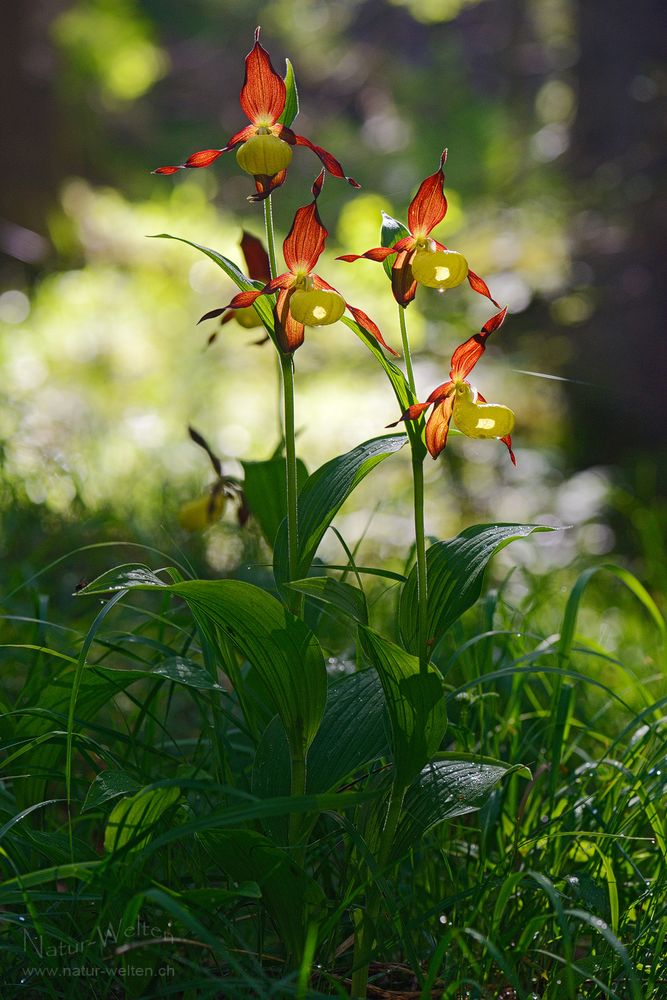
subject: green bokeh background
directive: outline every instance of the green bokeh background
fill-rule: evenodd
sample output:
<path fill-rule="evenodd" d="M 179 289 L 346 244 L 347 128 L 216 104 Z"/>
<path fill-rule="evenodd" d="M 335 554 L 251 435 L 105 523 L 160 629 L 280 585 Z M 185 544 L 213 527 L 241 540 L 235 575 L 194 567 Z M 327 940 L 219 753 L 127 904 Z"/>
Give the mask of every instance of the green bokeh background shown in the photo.
<path fill-rule="evenodd" d="M 188 423 L 203 433 L 234 475 L 240 458 L 267 459 L 279 443 L 277 368 L 270 349 L 232 322 L 207 350 L 209 327 L 195 326 L 200 315 L 228 300 L 235 290 L 214 264 L 181 244 L 145 238 L 164 231 L 207 244 L 238 260 L 241 229 L 262 235 L 262 207 L 246 203 L 252 184 L 228 155 L 210 169 L 157 178 L 149 170 L 223 142 L 244 123 L 237 96 L 256 24 L 277 68 L 291 58 L 302 98 L 296 129 L 336 154 L 362 191 L 329 177 L 319 204 L 331 237 L 318 271 L 376 319 L 390 344 L 400 344 L 396 311 L 382 267 L 367 261 L 347 266 L 333 258 L 378 244 L 381 210 L 403 218 L 419 181 L 434 170 L 446 145 L 449 214 L 435 235 L 465 254 L 512 314 L 474 374 L 484 395 L 516 409 L 516 470 L 501 445 L 456 437 L 438 463 L 429 462 L 427 532 L 442 538 L 477 520 L 535 520 L 574 526 L 572 530 L 511 551 L 532 572 L 619 552 L 655 590 L 662 585 L 663 506 L 657 498 L 664 469 L 664 281 L 664 142 L 666 75 L 656 39 L 666 14 L 657 0 L 632 22 L 600 0 L 421 0 L 246 3 L 158 0 L 46 1 L 3 6 L 3 149 L 0 155 L 0 454 L 0 547 L 7 580 L 14 586 L 72 546 L 116 538 L 184 548 L 202 574 L 228 571 L 249 555 L 231 509 L 222 524 L 194 540 L 178 529 L 177 510 L 212 480 L 206 458 L 187 438 Z M 311 331 L 297 357 L 299 451 L 311 470 L 341 451 L 379 433 L 398 415 L 391 390 L 351 332 L 340 325 Z M 411 536 L 409 462 L 399 456 L 366 482 L 341 514 L 340 530 L 367 560 L 403 559 Z M 422 288 L 408 312 L 420 399 L 445 379 L 452 349 L 489 318 L 488 303 L 464 287 L 442 295 Z M 309 150 L 299 149 L 273 210 L 283 236 L 320 166 Z M 97 564 L 91 555 L 68 561 L 58 584 L 62 596 Z M 325 542 L 324 556 L 342 558 L 334 536 Z"/>

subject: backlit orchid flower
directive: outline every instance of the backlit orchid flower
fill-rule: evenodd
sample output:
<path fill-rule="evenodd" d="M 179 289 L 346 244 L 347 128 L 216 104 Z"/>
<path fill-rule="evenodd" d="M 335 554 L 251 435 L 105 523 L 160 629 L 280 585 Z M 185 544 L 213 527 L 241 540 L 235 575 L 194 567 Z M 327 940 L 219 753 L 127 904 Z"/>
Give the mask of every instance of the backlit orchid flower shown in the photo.
<path fill-rule="evenodd" d="M 513 411 L 504 405 L 489 403 L 468 381 L 468 376 L 485 350 L 488 336 L 502 325 L 507 312 L 506 307 L 487 322 L 481 330 L 456 349 L 452 357 L 449 380 L 435 389 L 424 403 L 417 403 L 410 406 L 393 426 L 401 420 L 417 420 L 430 406 L 434 406 L 426 425 L 425 441 L 429 452 L 435 460 L 446 446 L 449 428 L 452 418 L 459 431 L 471 438 L 500 438 L 507 446 L 512 461 L 516 466 L 516 461 L 511 445 L 511 433 L 515 420 Z"/>
<path fill-rule="evenodd" d="M 246 264 L 246 270 L 249 277 L 267 283 L 270 279 L 270 264 L 268 254 L 260 239 L 244 231 L 240 244 Z M 220 308 L 212 310 L 201 317 L 200 322 L 221 316 L 220 327 L 233 319 L 244 328 L 248 329 L 262 327 L 262 321 L 254 308 L 250 306 L 245 308 L 236 309 Z M 217 338 L 219 332 L 215 331 L 208 339 L 208 345 L 212 344 Z M 267 335 L 260 343 L 265 343 L 269 339 Z"/>
<path fill-rule="evenodd" d="M 305 326 L 321 326 L 333 324 L 340 319 L 347 308 L 358 324 L 371 334 L 384 348 L 396 354 L 386 343 L 377 325 L 361 310 L 346 302 L 337 290 L 313 272 L 324 249 L 328 232 L 322 223 L 317 208 L 317 199 L 321 191 L 325 174 L 323 169 L 312 186 L 313 202 L 297 210 L 290 230 L 283 244 L 283 254 L 288 270 L 268 282 L 263 289 L 239 292 L 225 308 L 237 310 L 251 306 L 260 295 L 278 293 L 274 313 L 276 338 L 284 353 L 292 353 L 303 343 Z"/>
<path fill-rule="evenodd" d="M 245 61 L 245 79 L 240 94 L 241 107 L 251 124 L 234 134 L 223 148 L 202 150 L 194 153 L 181 165 L 160 167 L 155 170 L 155 174 L 172 174 L 182 169 L 208 167 L 224 153 L 237 149 L 236 159 L 241 168 L 255 178 L 256 194 L 249 197 L 249 201 L 261 201 L 285 182 L 287 168 L 292 160 L 292 146 L 307 146 L 318 156 L 327 171 L 336 177 L 345 179 L 354 187 L 360 187 L 357 182 L 346 176 L 340 163 L 328 152 L 305 137 L 297 134 L 280 121 L 285 110 L 287 93 L 285 81 L 274 70 L 267 52 L 259 43 L 260 28 L 255 30 L 255 42 Z"/>
<path fill-rule="evenodd" d="M 455 287 L 467 279 L 472 289 L 488 298 L 499 308 L 499 304 L 493 299 L 484 280 L 468 268 L 467 260 L 460 252 L 448 249 L 442 244 L 430 237 L 430 233 L 445 217 L 447 210 L 447 202 L 444 192 L 444 166 L 447 156 L 446 148 L 441 155 L 439 170 L 422 182 L 408 209 L 408 233 L 391 246 L 373 248 L 360 255 L 344 255 L 336 259 L 351 262 L 364 258 L 382 262 L 392 255 L 397 255 L 392 267 L 392 286 L 394 297 L 399 304 L 405 306 L 415 297 L 417 283 L 442 290 Z"/>

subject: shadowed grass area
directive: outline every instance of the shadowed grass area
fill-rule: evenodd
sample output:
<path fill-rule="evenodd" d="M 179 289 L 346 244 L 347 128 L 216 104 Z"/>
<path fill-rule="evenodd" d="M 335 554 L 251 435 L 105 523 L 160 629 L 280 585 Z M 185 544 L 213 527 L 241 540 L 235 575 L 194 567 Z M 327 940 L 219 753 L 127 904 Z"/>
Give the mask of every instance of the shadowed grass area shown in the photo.
<path fill-rule="evenodd" d="M 541 585 L 525 576 L 520 606 L 507 596 L 516 574 L 486 595 L 445 637 L 434 658 L 444 678 L 450 724 L 438 758 L 527 765 L 532 775 L 510 774 L 488 794 L 479 812 L 467 787 L 431 820 L 413 804 L 405 815 L 422 824 L 418 838 L 396 838 L 400 862 L 394 876 L 379 868 L 368 848 L 373 812 L 392 767 L 385 734 L 368 734 L 368 764 L 321 790 L 289 799 L 289 786 L 258 784 L 252 773 L 257 754 L 267 755 L 261 729 L 247 728 L 243 698 L 264 705 L 265 728 L 272 721 L 265 694 L 247 663 L 236 657 L 242 689 L 217 674 L 185 608 L 166 594 L 128 594 L 97 609 L 84 597 L 82 613 L 94 622 L 86 633 L 29 615 L 7 621 L 2 658 L 16 680 L 2 707 L 3 774 L 0 830 L 3 872 L 2 980 L 17 996 L 77 997 L 84 986 L 91 996 L 348 996 L 354 917 L 369 887 L 379 894 L 375 931 L 382 960 L 371 963 L 369 997 L 391 989 L 422 997 L 659 997 L 664 989 L 665 787 L 664 697 L 659 629 L 635 597 L 627 601 L 605 577 L 562 594 L 559 578 Z M 579 601 L 605 604 L 611 592 L 621 608 L 627 637 L 610 653 L 575 622 Z M 330 616 L 322 633 L 333 692 L 348 680 L 355 649 L 346 626 Z M 290 851 L 281 848 L 290 814 L 309 835 Z M 384 613 L 377 580 L 367 588 L 372 624 L 383 622 Z M 322 614 L 317 600 L 308 599 L 307 622 Z M 69 743 L 72 758 L 70 803 L 65 780 Z M 74 678 L 79 686 L 71 726 L 68 719 Z M 633 578 L 625 579 L 642 597 L 651 602 Z M 12 610 L 25 612 L 18 594 Z M 552 633 L 553 614 L 563 623 Z M 345 712 L 363 712 L 349 701 Z"/>

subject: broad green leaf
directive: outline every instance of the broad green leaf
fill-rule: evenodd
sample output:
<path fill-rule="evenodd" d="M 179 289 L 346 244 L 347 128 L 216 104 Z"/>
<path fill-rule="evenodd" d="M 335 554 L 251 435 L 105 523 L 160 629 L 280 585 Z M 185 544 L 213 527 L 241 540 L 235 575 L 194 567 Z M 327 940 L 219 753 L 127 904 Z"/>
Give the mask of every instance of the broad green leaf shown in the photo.
<path fill-rule="evenodd" d="M 272 549 L 278 529 L 286 515 L 285 460 L 279 456 L 265 461 L 242 463 L 244 470 L 244 493 L 250 511 L 257 521 L 261 530 Z M 303 461 L 297 460 L 297 487 L 301 489 L 309 476 Z"/>
<path fill-rule="evenodd" d="M 237 265 L 219 252 L 189 240 L 169 234 L 161 233 L 152 238 L 159 238 L 175 240 L 190 246 L 204 254 L 221 268 L 235 283 L 240 290 L 245 291 L 262 288 L 264 282 L 248 278 L 238 267 Z M 274 333 L 273 310 L 273 296 L 260 296 L 253 305 L 269 334 L 273 339 Z"/>
<path fill-rule="evenodd" d="M 304 623 L 290 614 L 279 601 L 258 587 L 241 581 L 229 580 L 208 581 L 190 580 L 162 586 L 163 591 L 182 597 L 206 634 L 214 634 L 218 628 L 254 667 L 272 702 L 272 708 L 281 718 L 293 750 L 301 753 L 310 745 L 319 725 L 325 705 L 327 683 L 323 655 L 317 639 Z M 153 589 L 154 583 L 141 581 L 127 585 L 128 589 Z"/>
<path fill-rule="evenodd" d="M 136 792 L 140 786 L 138 782 L 125 772 L 114 770 L 106 770 L 97 775 L 89 788 L 81 812 L 93 809 L 114 798 Z"/>
<path fill-rule="evenodd" d="M 368 612 L 365 595 L 359 588 L 331 577 L 311 577 L 303 580 L 297 580 L 285 585 L 289 589 L 299 592 L 323 605 L 337 618 L 345 622 L 351 620 L 364 624 L 368 624 Z"/>
<path fill-rule="evenodd" d="M 141 849 L 151 840 L 151 830 L 166 810 L 177 802 L 181 794 L 179 787 L 162 787 L 164 788 L 143 789 L 134 795 L 123 799 L 112 809 L 105 829 L 104 846 L 107 853 L 114 853 L 132 842 L 128 850 L 133 852 Z"/>
<path fill-rule="evenodd" d="M 317 918 L 326 902 L 322 889 L 288 854 L 258 832 L 246 829 L 208 831 L 198 835 L 219 867 L 232 879 L 239 882 L 256 882 L 260 887 L 263 901 L 275 925 L 280 938 L 293 958 L 302 953 L 311 916 Z"/>
<path fill-rule="evenodd" d="M 466 814 L 481 808 L 493 788 L 501 779 L 518 770 L 525 772 L 526 768 L 509 766 L 500 762 L 496 764 L 478 763 L 468 760 L 445 759 L 431 762 L 422 769 L 417 779 L 407 790 L 403 807 L 403 817 L 399 825 L 393 847 L 393 855 L 397 858 L 419 842 L 428 830 L 447 819 Z"/>
<path fill-rule="evenodd" d="M 377 674 L 372 670 L 364 670 L 341 678 L 330 685 L 326 708 L 321 727 L 308 755 L 307 768 L 307 790 L 313 794 L 337 789 L 344 781 L 389 752 L 388 739 L 389 728 L 384 693 Z"/>
<path fill-rule="evenodd" d="M 392 246 L 401 239 L 411 235 L 406 226 L 386 213 L 382 211 L 381 246 L 386 247 Z M 395 258 L 389 258 L 382 263 L 386 274 L 391 279 L 392 266 L 394 262 Z"/>
<path fill-rule="evenodd" d="M 375 670 L 366 670 L 342 677 L 330 685 L 322 723 L 308 753 L 306 779 L 307 792 L 314 794 L 333 790 L 374 761 L 389 754 L 387 735 L 389 728 L 383 690 Z M 263 799 L 289 795 L 290 771 L 289 750 L 284 728 L 276 716 L 265 731 L 257 748 L 252 777 L 252 793 Z M 285 843 L 287 839 L 287 817 L 271 817 L 264 824 L 277 841 Z"/>
<path fill-rule="evenodd" d="M 151 671 L 147 671 L 147 676 L 160 676 L 179 684 L 199 690 L 213 690 L 222 691 L 223 687 L 213 681 L 206 669 L 199 664 L 184 657 L 174 656 L 163 661 Z"/>
<path fill-rule="evenodd" d="M 293 66 L 289 59 L 286 59 L 286 71 L 284 79 L 286 87 L 286 100 L 284 109 L 278 121 L 289 128 L 299 113 L 299 101 L 298 94 Z"/>
<path fill-rule="evenodd" d="M 164 570 L 154 571 L 142 564 L 134 563 L 128 563 L 116 567 L 102 574 L 93 581 L 77 591 L 77 596 L 84 596 L 92 594 L 107 593 L 138 587 L 146 588 L 164 588 L 169 585 L 156 574 Z M 170 568 L 165 571 L 177 574 L 176 580 L 180 578 L 180 574 Z"/>
<path fill-rule="evenodd" d="M 217 581 L 187 581 L 170 587 L 170 591 L 186 600 L 195 618 L 220 629 L 242 653 L 256 670 L 271 699 L 273 709 L 280 717 L 287 733 L 291 748 L 296 752 L 303 752 L 311 743 L 320 724 L 326 699 L 327 683 L 323 655 L 316 638 L 304 623 L 290 614 L 279 601 L 258 587 L 241 581 L 221 580 Z"/>
<path fill-rule="evenodd" d="M 548 526 L 513 524 L 483 524 L 467 528 L 453 539 L 436 543 L 427 550 L 428 610 L 428 639 L 432 650 L 450 626 L 475 603 L 480 595 L 486 566 L 494 554 L 515 539 L 525 537 L 534 532 L 558 530 Z M 405 648 L 416 652 L 418 644 L 417 617 L 417 572 L 414 566 L 402 590 L 399 608 L 399 629 Z"/>
<path fill-rule="evenodd" d="M 404 788 L 414 779 L 439 748 L 447 726 L 447 718 L 442 680 L 440 675 L 430 664 L 427 672 L 420 672 L 419 660 L 371 629 L 360 627 L 360 634 L 364 651 L 377 671 L 384 691 L 391 728 L 395 775 L 394 780 L 398 787 Z"/>
<path fill-rule="evenodd" d="M 407 440 L 406 435 L 387 435 L 369 440 L 348 452 L 329 461 L 309 477 L 299 495 L 298 527 L 299 531 L 297 576 L 301 578 L 307 575 L 324 533 L 340 508 L 356 487 L 377 464 L 403 447 Z M 274 553 L 274 575 L 279 586 L 289 580 L 286 521 L 283 521 L 277 535 Z"/>

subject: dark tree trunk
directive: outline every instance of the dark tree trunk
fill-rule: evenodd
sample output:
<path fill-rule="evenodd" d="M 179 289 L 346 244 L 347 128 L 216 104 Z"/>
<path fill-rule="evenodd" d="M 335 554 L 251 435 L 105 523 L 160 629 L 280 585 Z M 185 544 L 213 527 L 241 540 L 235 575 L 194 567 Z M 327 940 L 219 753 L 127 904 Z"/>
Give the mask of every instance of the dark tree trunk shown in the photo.
<path fill-rule="evenodd" d="M 576 458 L 582 464 L 632 459 L 642 453 L 653 453 L 665 466 L 665 362 L 667 358 L 667 283 L 664 270 L 667 257 L 667 193 L 665 175 L 667 152 L 667 84 L 664 67 L 667 35 L 667 6 L 663 0 L 641 0 L 631 5 L 600 0 L 586 0 L 578 5 L 580 56 L 577 68 L 579 99 L 569 163 L 576 207 L 572 225 L 575 258 L 585 263 L 597 307 L 589 320 L 576 328 L 575 357 L 570 375 L 602 385 L 605 392 L 572 393 Z"/>

